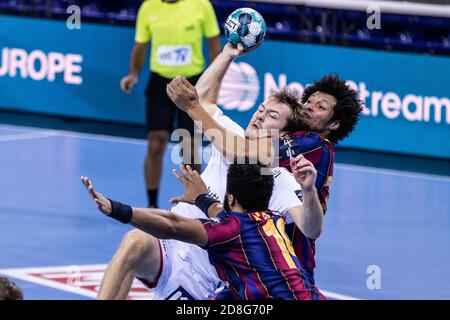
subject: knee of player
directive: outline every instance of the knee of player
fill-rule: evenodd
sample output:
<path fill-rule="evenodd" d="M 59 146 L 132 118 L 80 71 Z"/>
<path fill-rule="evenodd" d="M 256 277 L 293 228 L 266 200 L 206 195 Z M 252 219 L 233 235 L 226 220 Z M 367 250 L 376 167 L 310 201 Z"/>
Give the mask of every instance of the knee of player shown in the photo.
<path fill-rule="evenodd" d="M 149 254 L 154 250 L 158 249 L 158 239 L 139 230 L 132 230 L 127 233 L 124 237 L 120 246 L 118 258 L 124 262 L 132 263 L 137 261 L 145 256 Z"/>

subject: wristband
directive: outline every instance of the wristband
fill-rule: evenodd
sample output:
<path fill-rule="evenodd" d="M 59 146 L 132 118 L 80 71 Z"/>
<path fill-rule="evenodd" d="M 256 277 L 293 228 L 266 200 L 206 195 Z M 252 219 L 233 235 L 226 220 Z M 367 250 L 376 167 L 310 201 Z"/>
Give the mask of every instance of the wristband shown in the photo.
<path fill-rule="evenodd" d="M 219 201 L 210 196 L 206 193 L 199 195 L 195 200 L 195 205 L 203 212 L 208 216 L 208 210 L 211 205 L 216 202 L 220 202 Z"/>
<path fill-rule="evenodd" d="M 131 223 L 133 213 L 132 212 L 132 207 L 128 205 L 109 199 L 108 199 L 111 203 L 112 209 L 111 213 L 108 216 L 121 222 L 127 225 L 130 221 Z"/>

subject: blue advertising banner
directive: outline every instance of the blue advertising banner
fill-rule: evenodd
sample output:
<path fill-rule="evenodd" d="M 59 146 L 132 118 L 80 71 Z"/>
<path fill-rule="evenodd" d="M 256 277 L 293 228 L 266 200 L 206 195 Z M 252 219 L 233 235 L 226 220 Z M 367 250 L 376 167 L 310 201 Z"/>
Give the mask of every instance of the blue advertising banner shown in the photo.
<path fill-rule="evenodd" d="M 120 79 L 128 73 L 130 53 L 134 42 L 134 28 L 109 26 L 82 22 L 80 30 L 68 30 L 65 20 L 51 20 L 15 17 L 0 15 L 0 106 L 5 108 L 111 121 L 116 121 L 143 124 L 145 120 L 144 98 L 143 94 L 149 72 L 143 72 L 133 94 L 126 94 L 120 90 Z"/>
<path fill-rule="evenodd" d="M 286 86 L 300 93 L 304 87 L 326 74 L 337 73 L 359 92 L 359 98 L 365 102 L 364 114 L 354 133 L 340 144 L 347 147 L 446 158 L 450 158 L 450 59 L 446 57 L 421 55 L 266 40 L 261 47 L 233 63 L 223 82 L 219 102 L 230 116 L 245 127 L 256 107 L 274 91 Z M 82 30 L 68 30 L 64 21 L 53 21 L 5 16 L 0 16 L 0 106 L 6 108 L 110 121 L 143 124 L 145 119 L 144 100 L 143 94 L 148 75 L 148 66 L 141 75 L 139 84 L 130 95 L 123 93 L 119 87 L 120 78 L 128 72 L 130 50 L 133 44 L 134 32 L 133 28 L 82 23 Z"/>

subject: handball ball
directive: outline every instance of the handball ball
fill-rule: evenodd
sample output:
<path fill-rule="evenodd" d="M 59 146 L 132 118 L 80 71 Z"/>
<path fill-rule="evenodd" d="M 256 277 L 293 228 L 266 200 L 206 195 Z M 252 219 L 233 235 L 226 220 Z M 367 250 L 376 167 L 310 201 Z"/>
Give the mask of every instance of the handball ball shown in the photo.
<path fill-rule="evenodd" d="M 239 8 L 232 12 L 227 19 L 224 27 L 225 35 L 228 41 L 236 45 L 240 42 L 244 45 L 244 50 L 250 49 L 258 45 L 263 41 L 266 31 L 266 25 L 262 16 L 256 10 L 249 8 Z"/>

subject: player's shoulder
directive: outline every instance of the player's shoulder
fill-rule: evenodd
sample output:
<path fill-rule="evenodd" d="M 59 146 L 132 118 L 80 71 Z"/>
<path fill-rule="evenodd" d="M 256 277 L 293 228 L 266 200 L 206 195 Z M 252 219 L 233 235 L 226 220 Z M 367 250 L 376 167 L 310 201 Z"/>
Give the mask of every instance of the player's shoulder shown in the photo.
<path fill-rule="evenodd" d="M 218 214 L 216 218 L 203 219 L 203 225 L 209 232 L 213 232 L 216 238 L 227 239 L 232 239 L 240 234 L 241 226 L 241 220 L 236 213 L 231 212 L 227 212 L 224 210 Z"/>
<path fill-rule="evenodd" d="M 300 131 L 296 131 L 298 132 L 295 132 L 290 135 L 291 139 L 294 139 L 297 144 L 303 145 L 306 149 L 318 147 L 322 145 L 323 141 L 322 137 L 318 134 L 313 132 Z"/>

